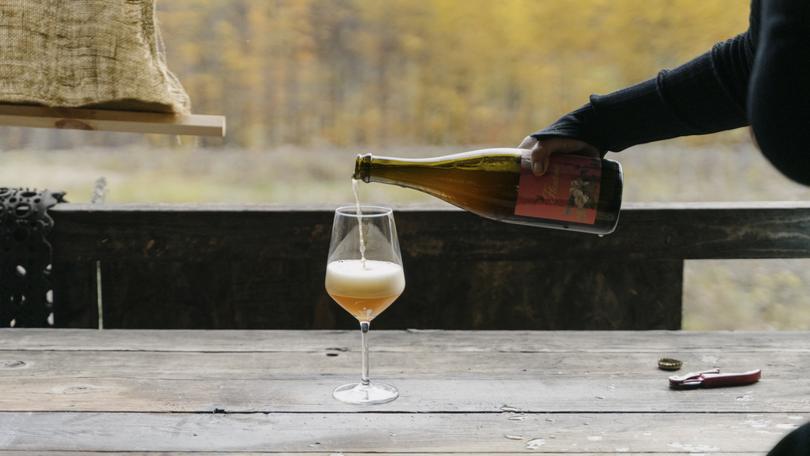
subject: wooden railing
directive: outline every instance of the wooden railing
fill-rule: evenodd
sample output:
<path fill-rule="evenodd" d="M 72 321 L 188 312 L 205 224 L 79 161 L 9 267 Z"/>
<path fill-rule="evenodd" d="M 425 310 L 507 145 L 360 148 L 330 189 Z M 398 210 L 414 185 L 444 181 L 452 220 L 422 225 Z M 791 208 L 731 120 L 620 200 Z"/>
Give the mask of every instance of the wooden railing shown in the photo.
<path fill-rule="evenodd" d="M 681 324 L 683 263 L 685 259 L 810 258 L 810 203 L 709 204 L 626 205 L 616 233 L 601 237 L 497 223 L 457 210 L 404 209 L 395 213 L 405 265 L 407 288 L 400 300 L 374 322 L 376 328 L 517 329 L 679 329 Z M 352 328 L 357 324 L 327 297 L 322 284 L 334 208 L 297 208 L 241 206 L 133 206 L 64 204 L 51 209 L 56 225 L 52 234 L 55 322 L 58 327 L 98 327 L 101 316 L 104 328 Z"/>

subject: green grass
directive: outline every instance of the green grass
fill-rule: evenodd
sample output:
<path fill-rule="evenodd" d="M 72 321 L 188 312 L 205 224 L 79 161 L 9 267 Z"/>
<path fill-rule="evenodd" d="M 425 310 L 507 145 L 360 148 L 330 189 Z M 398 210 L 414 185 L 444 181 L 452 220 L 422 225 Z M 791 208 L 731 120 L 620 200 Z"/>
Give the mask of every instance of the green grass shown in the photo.
<path fill-rule="evenodd" d="M 810 308 L 807 297 L 810 293 L 810 260 L 792 260 L 687 261 L 685 271 L 683 328 L 687 329 L 704 330 L 714 329 L 744 330 L 810 330 Z"/>

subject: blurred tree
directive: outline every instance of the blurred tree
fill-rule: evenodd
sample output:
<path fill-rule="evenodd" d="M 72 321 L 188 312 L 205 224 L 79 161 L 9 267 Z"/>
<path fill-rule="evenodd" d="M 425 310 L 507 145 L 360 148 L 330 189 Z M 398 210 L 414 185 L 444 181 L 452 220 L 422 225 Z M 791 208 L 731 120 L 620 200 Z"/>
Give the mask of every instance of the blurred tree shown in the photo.
<path fill-rule="evenodd" d="M 512 144 L 585 101 L 590 93 L 603 93 L 651 77 L 658 69 L 674 66 L 747 28 L 748 1 L 740 0 L 386 0 L 173 0 L 159 2 L 159 16 L 168 50 L 169 64 L 190 93 L 195 112 L 226 114 L 229 125 L 228 145 L 259 149 L 286 144 L 382 145 L 387 144 Z M 0 140 L 4 147 L 41 146 L 68 147 L 75 143 L 72 136 L 47 131 L 31 133 L 15 131 Z M 99 135 L 93 142 L 102 146 L 144 140 L 133 136 Z M 154 144 L 171 145 L 171 139 L 154 137 L 147 140 Z M 222 144 L 208 140 L 201 144 Z"/>

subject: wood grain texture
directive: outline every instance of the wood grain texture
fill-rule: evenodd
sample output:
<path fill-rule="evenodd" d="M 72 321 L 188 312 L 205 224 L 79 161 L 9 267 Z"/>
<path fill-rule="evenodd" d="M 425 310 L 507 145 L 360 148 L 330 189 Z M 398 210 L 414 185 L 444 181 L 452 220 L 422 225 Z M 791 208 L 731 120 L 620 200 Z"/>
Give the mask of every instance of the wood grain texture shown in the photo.
<path fill-rule="evenodd" d="M 683 258 L 797 258 L 810 256 L 810 204 L 769 204 L 726 208 L 702 205 L 636 206 L 624 210 L 618 231 L 606 238 L 492 222 L 458 210 L 402 210 L 396 212 L 408 285 L 403 296 L 375 325 L 380 328 L 503 329 L 680 329 Z M 56 321 L 62 327 L 92 327 L 97 303 L 87 272 L 97 260 L 101 262 L 105 323 L 108 328 L 294 329 L 351 328 L 356 324 L 325 295 L 322 282 L 333 214 L 332 209 L 298 209 L 262 206 L 128 205 L 121 206 L 61 205 L 51 210 L 56 221 L 53 237 L 55 261 L 62 265 L 57 288 Z"/>
<path fill-rule="evenodd" d="M 810 392 L 806 383 L 809 333 L 722 332 L 718 333 L 655 331 L 632 332 L 426 331 L 372 331 L 372 377 L 390 381 L 401 389 L 398 401 L 369 409 L 343 405 L 330 398 L 333 386 L 355 379 L 358 360 L 356 331 L 125 331 L 0 329 L 0 424 L 0 456 L 46 452 L 52 455 L 84 453 L 169 454 L 401 454 L 524 454 L 528 452 L 577 455 L 614 454 L 714 454 L 739 456 L 766 453 L 781 437 L 810 419 Z M 652 367 L 660 354 L 677 356 L 690 366 L 738 366 L 755 362 L 766 371 L 761 383 L 744 387 L 674 392 L 666 387 L 667 374 Z"/>
<path fill-rule="evenodd" d="M 326 452 L 313 451 L 293 452 L 257 452 L 252 451 L 248 452 L 217 452 L 216 455 L 227 456 L 254 456 L 263 455 L 286 456 L 375 456 L 383 453 L 375 452 L 371 453 L 347 451 L 335 452 L 330 451 Z M 210 452 L 203 451 L 199 452 L 167 452 L 163 451 L 157 452 L 150 452 L 82 451 L 83 454 L 114 456 L 150 456 L 154 455 L 167 456 L 210 456 Z M 482 453 L 462 452 L 455 451 L 453 452 L 407 452 L 403 453 L 395 452 L 385 452 L 384 454 L 390 456 L 449 456 L 478 455 Z M 543 456 L 604 456 L 604 453 L 580 452 L 543 452 Z M 722 452 L 711 452 L 712 456 L 743 456 L 762 455 L 762 452 L 736 452 L 732 453 Z M 65 451 L 46 451 L 45 456 L 75 456 L 77 452 Z M 29 453 L 24 450 L 18 451 L 0 451 L 0 456 L 16 456 Z M 696 452 L 686 451 L 673 451 L 662 454 L 677 456 L 682 455 L 688 455 L 695 456 Z M 527 452 L 498 452 L 498 456 L 512 456 L 525 455 Z M 649 452 L 640 453 L 627 451 L 621 454 L 633 456 L 649 455 Z"/>
<path fill-rule="evenodd" d="M 0 104 L 0 125 L 6 126 L 122 132 L 224 137 L 226 128 L 225 116 L 199 115 L 194 114 L 188 115 L 132 111 L 120 111 L 100 109 L 76 108 L 56 108 L 37 106 Z"/>
<path fill-rule="evenodd" d="M 0 351 L 0 378 L 87 378 L 94 375 L 103 378 L 228 380 L 238 371 L 240 380 L 298 379 L 325 376 L 355 377 L 360 363 L 360 351 L 342 351 L 331 347 L 320 351 L 295 352 L 179 352 L 103 351 L 73 351 L 68 353 L 55 351 Z M 413 352 L 379 351 L 372 345 L 371 358 L 374 376 L 401 377 L 420 379 L 519 379 L 523 380 L 575 378 L 598 375 L 613 382 L 629 377 L 661 381 L 670 374 L 656 369 L 657 353 L 627 353 L 605 360 L 605 353 L 580 352 L 576 353 L 465 352 L 461 351 Z M 764 369 L 766 379 L 797 378 L 805 372 L 806 353 L 787 352 L 777 355 L 767 352 L 728 353 L 718 350 L 704 353 L 675 353 L 687 366 L 680 372 L 718 367 L 725 370 Z"/>
<path fill-rule="evenodd" d="M 440 259 L 483 260 L 546 260 L 550 258 L 628 260 L 736 259 L 743 258 L 810 258 L 810 203 L 723 205 L 690 204 L 625 205 L 616 233 L 603 237 L 493 222 L 459 210 L 449 209 L 400 209 L 395 212 L 402 249 L 407 255 Z M 56 225 L 53 236 L 67 258 L 73 260 L 134 258 L 191 261 L 202 259 L 236 260 L 246 256 L 260 260 L 322 257 L 326 255 L 334 208 L 297 208 L 274 206 L 194 205 L 91 205 L 63 204 L 51 209 Z"/>
<path fill-rule="evenodd" d="M 443 261 L 440 266 L 433 260 L 405 256 L 406 291 L 374 324 L 379 329 L 425 328 L 446 329 L 678 329 L 681 319 L 682 264 L 670 261 L 628 262 L 498 261 L 469 262 L 453 260 Z M 104 315 L 106 328 L 297 329 L 352 329 L 358 323 L 328 297 L 323 286 L 326 259 L 319 257 L 311 260 L 279 260 L 257 263 L 250 261 L 207 262 L 111 261 L 102 263 Z"/>
<path fill-rule="evenodd" d="M 354 328 L 358 323 L 329 298 L 324 289 L 325 258 L 313 261 L 301 260 L 268 261 L 258 264 L 253 261 L 197 261 L 193 262 L 133 261 L 108 261 L 102 263 L 102 280 L 105 324 L 106 328 L 147 328 L 162 329 L 185 328 L 213 329 L 232 328 L 259 329 L 295 329 Z"/>
<path fill-rule="evenodd" d="M 51 279 L 53 287 L 54 311 L 54 327 L 91 328 L 98 328 L 97 282 L 96 263 L 91 261 L 75 262 L 62 259 L 58 251 L 54 251 L 52 257 L 52 270 Z"/>
<path fill-rule="evenodd" d="M 222 451 L 329 452 L 397 452 L 406 448 L 411 452 L 469 452 L 473 453 L 526 452 L 529 439 L 543 439 L 537 450 L 543 452 L 578 453 L 661 452 L 665 453 L 766 452 L 786 433 L 799 423 L 789 415 L 694 414 L 529 414 L 521 421 L 510 421 L 505 414 L 414 414 L 408 415 L 377 413 L 321 414 L 168 414 L 90 413 L 0 413 L 0 447 L 14 450 L 133 451 Z M 504 435 L 519 437 L 512 440 Z"/>
<path fill-rule="evenodd" d="M 773 356 L 784 353 L 810 354 L 810 332 L 804 331 L 522 331 L 375 330 L 373 326 L 370 336 L 371 351 L 403 353 L 425 352 L 430 353 L 458 352 L 477 353 L 565 353 L 573 355 L 582 353 L 623 354 L 643 353 L 676 355 L 693 354 L 732 354 L 769 353 Z M 0 351 L 122 351 L 231 353 L 236 352 L 352 352 L 359 350 L 359 331 L 327 330 L 287 331 L 223 330 L 211 331 L 189 330 L 109 330 L 2 328 L 0 332 Z"/>
<path fill-rule="evenodd" d="M 395 383 L 403 394 L 396 402 L 374 409 L 389 412 L 476 412 L 499 413 L 505 405 L 529 412 L 724 412 L 757 413 L 787 412 L 810 416 L 810 392 L 805 381 L 806 359 L 810 346 L 807 333 L 569 332 L 533 332 L 371 331 L 372 377 Z M 134 331 L 18 330 L 0 330 L 0 391 L 15 391 L 0 397 L 0 411 L 50 411 L 210 412 L 218 408 L 230 412 L 273 412 L 288 411 L 328 413 L 358 410 L 333 401 L 329 393 L 334 386 L 355 380 L 360 363 L 355 332 L 317 331 Z M 694 391 L 672 391 L 667 388 L 667 373 L 654 368 L 659 356 L 678 356 L 690 371 L 718 367 L 726 370 L 764 369 L 762 382 L 745 387 Z"/>
<path fill-rule="evenodd" d="M 392 403 L 374 407 L 379 411 L 403 413 L 499 413 L 504 406 L 515 407 L 528 413 L 609 413 L 673 412 L 690 413 L 788 413 L 810 418 L 810 388 L 805 380 L 768 378 L 757 384 L 738 388 L 721 388 L 685 392 L 668 390 L 666 375 L 661 374 L 655 379 L 644 378 L 638 379 L 616 375 L 608 378 L 574 377 L 565 374 L 535 378 L 470 378 L 448 375 L 444 378 L 421 379 L 406 372 L 395 375 L 375 375 L 372 369 L 372 379 L 392 384 L 400 390 L 400 397 Z M 8 411 L 165 412 L 213 413 L 216 409 L 232 413 L 262 413 L 285 412 L 329 413 L 358 411 L 356 407 L 334 401 L 331 394 L 336 386 L 359 381 L 359 374 L 325 374 L 288 379 L 267 378 L 262 380 L 223 379 L 211 380 L 192 377 L 182 379 L 96 378 L 53 377 L 49 378 L 0 378 L 0 390 L 15 392 L 0 399 L 0 409 Z"/>

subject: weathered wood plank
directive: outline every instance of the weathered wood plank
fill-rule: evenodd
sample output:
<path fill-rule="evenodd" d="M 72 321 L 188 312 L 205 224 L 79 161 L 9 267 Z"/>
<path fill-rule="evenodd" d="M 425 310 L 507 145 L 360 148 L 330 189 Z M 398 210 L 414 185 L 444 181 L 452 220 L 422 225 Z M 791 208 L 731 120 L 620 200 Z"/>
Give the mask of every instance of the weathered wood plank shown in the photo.
<path fill-rule="evenodd" d="M 406 258 L 406 291 L 375 323 L 376 328 L 399 329 L 411 327 L 453 329 L 679 329 L 681 320 L 682 263 L 678 261 L 594 261 L 583 264 L 575 261 L 442 261 L 440 266 L 432 259 Z M 329 298 L 323 287 L 326 258 L 320 256 L 313 260 L 275 260 L 258 263 L 246 261 L 163 262 L 147 261 L 108 261 L 102 263 L 104 315 L 105 327 L 165 329 L 180 328 L 231 329 L 348 329 L 357 326 L 357 322 Z M 438 268 L 453 272 L 440 274 Z"/>
<path fill-rule="evenodd" d="M 285 456 L 373 456 L 383 454 L 391 456 L 449 456 L 476 455 L 481 453 L 457 452 L 440 452 L 422 453 L 376 452 L 372 453 L 360 452 L 312 452 L 308 451 L 302 452 L 254 452 L 217 452 L 216 454 L 222 456 L 255 456 L 262 455 Z M 83 454 L 96 454 L 108 456 L 149 456 L 153 455 L 168 456 L 209 456 L 212 452 L 133 452 L 83 451 Z M 543 456 L 604 456 L 604 453 L 595 453 L 567 452 L 563 453 L 553 452 L 543 452 Z M 712 456 L 742 456 L 761 455 L 763 452 L 737 452 L 733 453 L 719 452 L 711 452 Z M 49 456 L 75 456 L 77 452 L 63 451 L 48 451 L 43 453 Z M 18 456 L 22 453 L 30 454 L 26 450 L 16 451 L 0 451 L 0 456 Z M 498 452 L 498 456 L 512 456 L 525 455 L 527 452 Z M 695 452 L 667 452 L 662 454 L 678 456 L 679 455 L 688 455 L 695 456 Z M 634 452 L 622 452 L 623 455 L 634 456 L 649 455 L 649 452 L 640 453 Z"/>
<path fill-rule="evenodd" d="M 707 332 L 685 331 L 508 331 L 374 330 L 373 324 L 370 336 L 372 351 L 387 352 L 450 352 L 597 353 L 699 354 L 764 352 L 777 353 L 810 353 L 810 331 L 725 331 Z M 335 347 L 343 351 L 356 351 L 359 347 L 359 331 L 328 330 L 292 331 L 266 331 L 232 330 L 209 331 L 191 330 L 110 330 L 3 328 L 0 332 L 0 350 L 107 351 L 125 351 L 129 350 L 169 352 L 323 352 Z"/>
<path fill-rule="evenodd" d="M 96 263 L 91 261 L 75 262 L 64 260 L 57 248 L 53 253 L 52 262 L 52 273 L 51 277 L 53 288 L 54 310 L 54 326 L 58 328 L 98 328 L 97 282 Z"/>
<path fill-rule="evenodd" d="M 174 262 L 108 261 L 102 263 L 102 281 L 104 309 L 105 328 L 138 328 L 161 329 L 183 328 L 218 329 L 319 329 L 340 327 L 347 329 L 355 327 L 357 322 L 329 298 L 323 287 L 326 258 L 315 262 L 304 260 L 270 261 L 259 264 L 249 261 L 240 262 L 232 261 Z M 324 313 L 332 316 L 328 321 L 323 318 Z"/>
<path fill-rule="evenodd" d="M 56 224 L 64 231 L 53 235 L 60 262 L 84 265 L 101 262 L 105 328 L 305 329 L 349 328 L 356 324 L 325 295 L 323 281 L 332 211 L 271 211 L 201 208 L 196 210 L 129 208 L 118 211 L 89 205 L 73 213 L 63 205 Z M 585 262 L 546 250 L 541 263 L 534 257 L 502 257 L 498 239 L 473 238 L 480 252 L 471 258 L 454 253 L 437 258 L 435 247 L 468 236 L 447 224 L 445 231 L 432 227 L 434 212 L 405 212 L 404 244 L 414 244 L 403 249 L 408 286 L 397 304 L 377 324 L 379 328 L 506 329 L 680 329 L 683 264 L 681 260 L 629 260 L 610 255 Z M 88 273 L 81 265 L 78 269 L 62 268 L 59 295 L 70 297 L 65 313 L 57 302 L 57 318 L 67 326 L 84 326 L 89 317 L 73 322 L 74 303 L 83 301 L 95 307 L 95 290 L 75 285 L 88 282 Z M 453 222 L 462 222 L 471 215 L 453 211 Z M 493 225 L 496 232 L 504 225 L 476 219 L 472 223 Z M 523 237 L 509 238 L 520 244 L 530 233 L 523 228 Z M 92 244 L 91 250 L 76 251 L 80 244 Z M 470 245 L 450 246 L 469 251 Z M 286 239 L 282 249 L 276 238 Z"/>
<path fill-rule="evenodd" d="M 293 453 L 285 451 L 281 452 L 227 452 L 217 452 L 218 455 L 227 456 L 251 456 L 269 454 L 276 456 L 373 456 L 383 454 L 391 456 L 461 456 L 467 454 L 476 455 L 481 453 L 472 453 L 455 451 L 451 453 L 392 453 L 388 452 L 382 453 L 358 453 L 353 451 L 329 452 L 324 453 L 307 451 Z M 209 456 L 211 452 L 182 451 L 138 452 L 123 452 L 109 451 L 97 452 L 91 451 L 82 453 L 91 454 L 102 454 L 106 456 L 145 456 L 159 454 L 163 456 L 173 456 L 177 455 L 190 456 Z M 543 452 L 543 456 L 604 456 L 604 453 L 581 453 L 577 452 L 553 453 Z M 712 456 L 742 456 L 761 455 L 761 452 L 752 451 L 747 453 L 712 453 Z M 75 456 L 76 452 L 64 451 L 46 451 L 47 456 Z M 0 451 L 0 456 L 18 456 L 22 451 Z M 673 456 L 688 455 L 695 456 L 695 452 L 679 452 L 675 453 L 664 453 Z M 650 455 L 646 452 L 639 453 L 633 451 L 621 453 L 631 456 Z M 513 456 L 524 455 L 527 453 L 510 453 L 498 452 L 498 456 Z"/>
<path fill-rule="evenodd" d="M 82 108 L 59 108 L 39 106 L 0 104 L 0 125 L 35 128 L 45 128 L 142 133 L 224 137 L 226 128 L 224 116 L 143 112 Z"/>
<path fill-rule="evenodd" d="M 525 414 L 522 421 L 511 421 L 507 416 L 487 414 L 418 414 L 405 417 L 398 414 L 363 413 L 341 414 L 255 414 L 239 415 L 205 414 L 54 413 L 0 413 L 0 447 L 17 450 L 128 451 L 210 451 L 345 452 L 379 452 L 408 450 L 414 452 L 526 452 L 530 439 L 543 439 L 534 442 L 537 450 L 545 452 L 603 453 L 630 452 L 766 452 L 787 432 L 799 424 L 791 415 L 701 414 Z M 505 438 L 506 434 L 520 439 Z"/>
<path fill-rule="evenodd" d="M 682 261 L 624 261 L 620 260 L 566 261 L 550 258 L 543 261 L 464 261 L 405 257 L 407 287 L 400 299 L 386 311 L 376 324 L 377 328 L 394 329 L 410 328 L 447 329 L 576 330 L 599 329 L 679 329 L 681 325 L 681 305 L 683 266 Z M 344 313 L 326 297 L 330 313 Z"/>
<path fill-rule="evenodd" d="M 372 331 L 374 373 L 395 382 L 404 393 L 390 410 L 413 411 L 496 411 L 505 404 L 536 411 L 560 410 L 579 411 L 658 411 L 665 404 L 673 410 L 736 411 L 806 411 L 810 406 L 810 396 L 802 381 L 806 365 L 803 361 L 810 349 L 806 333 L 576 332 L 534 332 Z M 219 408 L 242 411 L 341 410 L 327 395 L 336 384 L 354 379 L 358 364 L 357 334 L 350 331 L 115 331 L 7 329 L 0 332 L 0 390 L 19 392 L 0 400 L 0 410 L 37 410 L 45 404 L 55 410 L 97 410 L 98 406 L 137 411 L 168 411 L 180 406 L 183 411 L 208 411 Z M 666 389 L 666 373 L 653 368 L 658 356 L 677 356 L 687 362 L 685 371 L 717 366 L 734 370 L 764 368 L 765 376 L 760 384 L 745 388 L 692 392 L 673 392 Z M 492 384 L 507 385 L 482 399 L 470 391 L 490 391 Z M 311 401 L 321 397 L 325 409 Z"/>
<path fill-rule="evenodd" d="M 567 413 L 608 412 L 743 412 L 751 413 L 780 412 L 807 415 L 810 411 L 810 387 L 805 379 L 765 378 L 758 384 L 737 388 L 724 388 L 690 391 L 669 390 L 665 374 L 654 378 L 635 378 L 627 376 L 581 377 L 566 375 L 513 378 L 487 378 L 453 377 L 425 379 L 405 374 L 374 376 L 372 370 L 372 378 L 393 384 L 400 390 L 400 399 L 374 409 L 391 412 L 426 413 L 452 412 L 457 413 L 500 412 L 505 405 L 530 412 L 563 412 Z M 220 409 L 230 412 L 303 412 L 313 413 L 357 411 L 355 407 L 336 402 L 331 396 L 332 389 L 342 384 L 358 381 L 359 375 L 321 374 L 289 379 L 240 379 L 236 373 L 232 379 L 207 379 L 194 377 L 181 379 L 104 377 L 0 377 L 0 391 L 15 392 L 0 397 L 0 411 L 204 412 Z"/>
<path fill-rule="evenodd" d="M 810 256 L 810 204 L 769 204 L 726 208 L 702 205 L 638 206 L 624 211 L 618 232 L 604 238 L 497 223 L 455 210 L 406 209 L 396 212 L 408 283 L 404 295 L 378 323 L 378 328 L 505 329 L 679 329 L 681 321 L 682 260 L 686 258 L 797 258 Z M 105 328 L 302 329 L 349 328 L 354 324 L 326 295 L 322 286 L 333 208 L 294 209 L 265 206 L 65 205 L 55 206 L 54 254 L 61 265 L 77 265 L 76 269 L 61 266 L 56 290 L 58 326 L 88 327 L 96 305 L 95 287 L 88 287 L 88 268 L 101 261 Z"/>
<path fill-rule="evenodd" d="M 95 351 L 0 351 L 0 378 L 94 378 L 228 380 L 315 379 L 324 376 L 355 377 L 361 362 L 359 352 L 325 349 L 321 351 L 299 352 L 231 352 L 227 353 L 185 352 Z M 627 377 L 662 381 L 671 374 L 656 368 L 657 353 L 624 353 L 607 358 L 604 353 L 594 353 L 444 352 L 415 352 L 371 351 L 372 370 L 375 376 L 400 377 L 412 379 L 445 379 L 450 381 L 462 379 L 515 379 L 519 380 L 594 376 L 613 383 Z M 807 374 L 807 353 L 788 352 L 784 353 L 756 352 L 730 353 L 716 351 L 712 352 L 678 354 L 685 366 L 680 373 L 717 367 L 727 371 L 738 371 L 761 368 L 769 382 L 789 378 L 799 378 Z"/>
<path fill-rule="evenodd" d="M 583 259 L 653 259 L 657 260 L 762 258 L 810 258 L 810 203 L 784 203 L 732 205 L 716 204 L 626 205 L 616 233 L 602 238 L 586 235 L 492 222 L 459 210 L 400 209 L 395 212 L 403 250 L 408 256 L 440 259 L 529 260 L 556 258 Z M 63 204 L 51 209 L 56 225 L 52 237 L 66 257 L 75 260 L 118 260 L 128 258 L 192 261 L 206 259 L 236 260 L 247 256 L 258 260 L 314 258 L 326 256 L 333 213 L 331 208 L 313 209 L 265 206 L 135 205 L 87 205 Z"/>
<path fill-rule="evenodd" d="M 808 350 L 807 333 L 557 332 L 377 331 L 383 349 L 372 356 L 373 371 L 399 387 L 403 396 L 393 403 L 368 409 L 345 406 L 330 399 L 331 387 L 355 379 L 357 333 L 336 331 L 114 331 L 0 330 L 0 391 L 10 392 L 0 397 L 0 448 L 17 451 L 191 451 L 349 454 L 353 452 L 480 453 L 541 451 L 562 454 L 659 452 L 673 454 L 738 452 L 761 455 L 788 431 L 810 418 L 810 393 L 803 374 Z M 661 354 L 674 354 L 691 364 L 770 363 L 761 383 L 748 387 L 676 392 L 666 388 L 666 374 L 649 366 Z M 543 438 L 543 444 L 533 451 L 525 446 L 530 438 Z M 344 352 L 333 340 L 355 341 Z M 654 348 L 676 348 L 682 352 L 656 353 Z"/>

